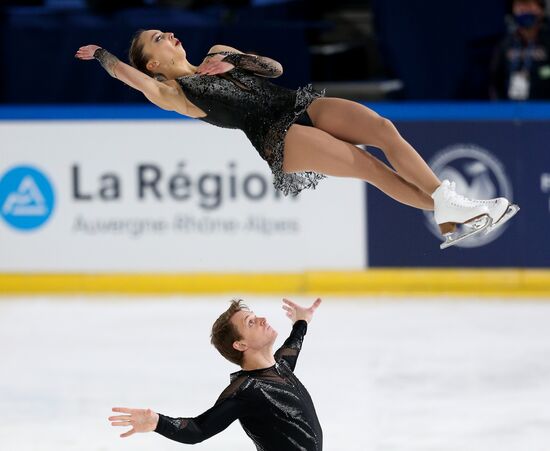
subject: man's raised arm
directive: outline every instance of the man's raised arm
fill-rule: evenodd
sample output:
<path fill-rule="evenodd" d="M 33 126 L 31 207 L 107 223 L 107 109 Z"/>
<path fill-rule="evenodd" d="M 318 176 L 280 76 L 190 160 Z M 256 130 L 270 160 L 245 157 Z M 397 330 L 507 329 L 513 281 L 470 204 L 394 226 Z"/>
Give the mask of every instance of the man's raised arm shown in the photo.
<path fill-rule="evenodd" d="M 279 349 L 275 352 L 275 360 L 282 358 L 287 362 L 292 370 L 294 370 L 302 345 L 304 337 L 307 331 L 308 322 L 311 322 L 314 313 L 321 303 L 321 299 L 318 298 L 309 308 L 302 307 L 287 299 L 283 299 L 283 309 L 286 310 L 286 314 L 293 322 L 293 328 L 290 335 Z"/>

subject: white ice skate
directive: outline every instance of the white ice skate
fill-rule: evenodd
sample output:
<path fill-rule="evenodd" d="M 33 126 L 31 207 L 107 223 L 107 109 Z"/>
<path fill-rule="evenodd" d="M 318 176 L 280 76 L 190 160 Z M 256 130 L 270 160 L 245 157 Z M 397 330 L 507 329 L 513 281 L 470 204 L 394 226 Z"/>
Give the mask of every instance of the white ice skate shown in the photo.
<path fill-rule="evenodd" d="M 512 218 L 520 209 L 520 207 L 516 204 L 511 204 L 509 203 L 506 211 L 498 221 L 487 228 L 484 233 L 486 234 L 491 232 L 493 231 L 504 224 Z"/>
<path fill-rule="evenodd" d="M 440 246 L 441 249 L 454 245 L 467 238 L 485 231 L 502 219 L 509 206 L 509 202 L 503 198 L 481 201 L 470 199 L 456 193 L 450 181 L 446 180 L 433 192 L 432 197 L 434 200 L 434 217 L 445 240 Z M 457 226 L 461 226 L 458 231 Z"/>
<path fill-rule="evenodd" d="M 481 200 L 469 199 L 473 202 L 479 205 L 487 205 L 490 211 L 489 212 L 493 219 L 492 224 L 482 231 L 484 235 L 485 235 L 493 231 L 504 224 L 514 216 L 521 209 L 517 204 L 511 204 L 506 198 L 500 197 L 502 198 L 497 198 L 485 200 Z M 456 187 L 455 182 L 450 182 L 450 189 L 456 192 Z"/>

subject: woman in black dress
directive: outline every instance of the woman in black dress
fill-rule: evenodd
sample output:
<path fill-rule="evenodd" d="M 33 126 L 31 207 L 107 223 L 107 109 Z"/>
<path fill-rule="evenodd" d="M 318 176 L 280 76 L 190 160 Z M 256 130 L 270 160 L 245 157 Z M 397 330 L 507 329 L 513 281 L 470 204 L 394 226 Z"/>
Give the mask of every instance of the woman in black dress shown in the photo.
<path fill-rule="evenodd" d="M 435 218 L 443 233 L 453 232 L 456 225 L 471 222 L 482 216 L 489 217 L 493 226 L 505 215 L 510 203 L 502 198 L 482 202 L 464 198 L 455 192 L 451 183 L 442 183 L 412 146 L 402 137 L 391 122 L 359 103 L 337 98 L 327 98 L 308 87 L 293 91 L 276 85 L 267 80 L 282 75 L 282 66 L 272 59 L 243 53 L 236 49 L 222 45 L 214 45 L 199 66 L 191 64 L 181 43 L 172 33 L 155 30 L 141 30 L 134 36 L 130 51 L 131 66 L 124 63 L 104 49 L 95 45 L 82 46 L 74 56 L 84 60 L 96 58 L 111 75 L 143 93 L 150 101 L 161 108 L 205 121 L 218 126 L 243 130 L 260 155 L 269 165 L 273 173 L 275 187 L 286 194 L 298 194 L 302 189 L 313 187 L 326 175 L 357 178 L 369 182 L 397 201 L 421 209 L 435 211 Z M 383 151 L 393 168 L 356 146 L 359 144 L 377 147 Z"/>

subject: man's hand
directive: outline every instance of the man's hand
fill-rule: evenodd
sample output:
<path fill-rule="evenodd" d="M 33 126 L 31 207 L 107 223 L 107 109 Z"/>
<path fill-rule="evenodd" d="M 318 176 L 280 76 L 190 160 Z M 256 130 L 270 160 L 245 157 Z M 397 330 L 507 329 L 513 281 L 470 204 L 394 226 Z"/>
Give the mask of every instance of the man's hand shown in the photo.
<path fill-rule="evenodd" d="M 133 428 L 121 434 L 120 437 L 125 438 L 137 432 L 150 432 L 155 430 L 157 426 L 159 418 L 158 414 L 149 409 L 137 409 L 118 407 L 112 409 L 113 412 L 124 413 L 125 415 L 112 416 L 108 418 L 112 426 L 127 426 Z"/>
<path fill-rule="evenodd" d="M 286 312 L 287 317 L 289 317 L 292 321 L 294 323 L 299 320 L 304 320 L 308 322 L 311 322 L 314 313 L 321 303 L 321 299 L 319 298 L 308 308 L 300 306 L 288 299 L 283 299 L 284 304 L 282 307 Z"/>

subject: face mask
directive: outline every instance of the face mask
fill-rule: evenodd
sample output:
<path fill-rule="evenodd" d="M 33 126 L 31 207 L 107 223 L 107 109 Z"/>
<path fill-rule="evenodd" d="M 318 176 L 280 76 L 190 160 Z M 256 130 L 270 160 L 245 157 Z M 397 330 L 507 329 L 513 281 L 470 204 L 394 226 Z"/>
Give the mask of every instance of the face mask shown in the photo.
<path fill-rule="evenodd" d="M 516 15 L 514 17 L 516 22 L 519 27 L 527 29 L 531 28 L 536 24 L 538 20 L 538 16 L 536 14 L 530 13 L 526 13 L 522 14 Z"/>

